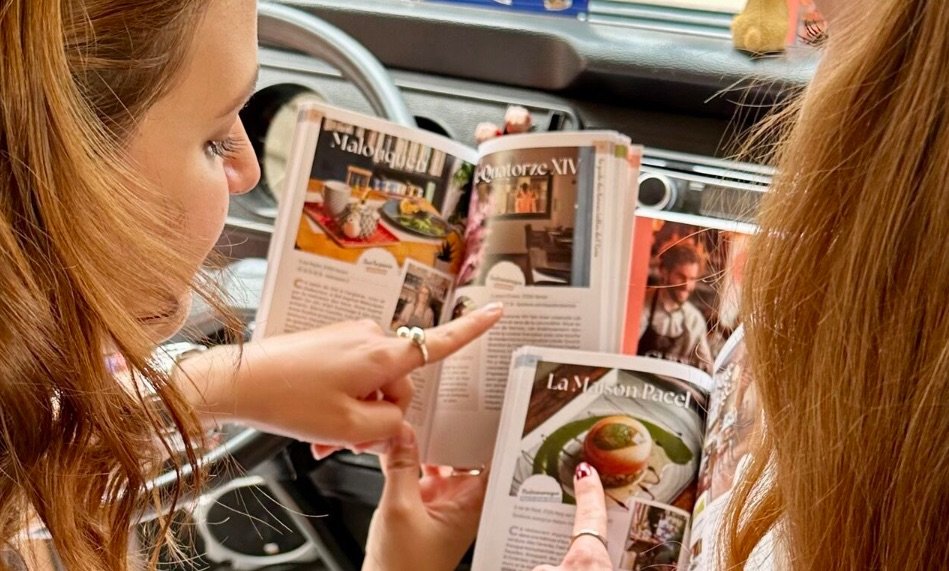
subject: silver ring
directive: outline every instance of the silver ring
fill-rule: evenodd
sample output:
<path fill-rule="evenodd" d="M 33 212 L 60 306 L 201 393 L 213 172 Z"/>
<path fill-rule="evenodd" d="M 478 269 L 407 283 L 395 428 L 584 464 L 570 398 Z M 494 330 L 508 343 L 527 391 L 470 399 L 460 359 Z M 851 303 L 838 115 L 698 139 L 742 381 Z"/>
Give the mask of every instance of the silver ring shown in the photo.
<path fill-rule="evenodd" d="M 590 528 L 585 528 L 578 531 L 572 536 L 570 544 L 572 546 L 577 539 L 582 536 L 590 536 L 596 538 L 608 551 L 608 545 L 607 541 L 597 530 Z"/>
<path fill-rule="evenodd" d="M 425 332 L 422 328 L 401 326 L 396 331 L 396 335 L 402 338 L 409 339 L 421 352 L 423 359 L 423 365 L 427 365 L 429 362 L 429 355 L 426 343 L 426 337 Z"/>

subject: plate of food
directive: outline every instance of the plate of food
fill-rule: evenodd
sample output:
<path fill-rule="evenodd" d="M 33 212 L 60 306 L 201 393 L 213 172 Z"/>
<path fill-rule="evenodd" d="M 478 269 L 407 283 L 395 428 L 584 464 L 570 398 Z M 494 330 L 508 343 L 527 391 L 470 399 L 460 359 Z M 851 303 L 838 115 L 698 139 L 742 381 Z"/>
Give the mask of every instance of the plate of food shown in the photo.
<path fill-rule="evenodd" d="M 549 475 L 561 483 L 564 503 L 574 503 L 573 474 L 578 463 L 586 461 L 597 469 L 608 497 L 620 504 L 635 496 L 663 502 L 671 502 L 691 483 L 697 468 L 697 457 L 679 436 L 647 418 L 619 413 L 595 414 L 566 424 L 546 436 L 534 454 L 530 473 Z"/>
<path fill-rule="evenodd" d="M 383 247 L 396 244 L 400 241 L 390 230 L 378 223 L 378 217 L 371 221 L 360 220 L 365 226 L 365 230 L 356 229 L 355 234 L 343 224 L 337 220 L 318 203 L 305 203 L 303 209 L 305 214 L 314 222 L 339 246 L 345 248 L 360 248 Z M 350 217 L 356 217 L 360 211 L 354 210 Z"/>
<path fill-rule="evenodd" d="M 392 200 L 386 203 L 381 210 L 383 217 L 390 223 L 400 229 L 423 237 L 440 239 L 445 237 L 452 231 L 449 223 L 425 207 L 427 204 L 417 200 L 409 199 L 401 200 Z"/>

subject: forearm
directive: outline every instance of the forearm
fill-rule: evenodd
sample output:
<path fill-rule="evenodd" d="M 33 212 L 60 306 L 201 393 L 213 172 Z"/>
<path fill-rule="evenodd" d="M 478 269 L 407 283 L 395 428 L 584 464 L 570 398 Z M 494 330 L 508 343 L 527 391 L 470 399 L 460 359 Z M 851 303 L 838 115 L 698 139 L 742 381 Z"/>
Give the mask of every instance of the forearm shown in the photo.
<path fill-rule="evenodd" d="M 173 370 L 172 375 L 174 381 L 196 411 L 204 424 L 211 426 L 229 422 L 239 422 L 242 418 L 239 400 L 239 369 L 240 351 L 238 347 L 228 345 L 211 348 L 207 351 L 182 359 Z"/>

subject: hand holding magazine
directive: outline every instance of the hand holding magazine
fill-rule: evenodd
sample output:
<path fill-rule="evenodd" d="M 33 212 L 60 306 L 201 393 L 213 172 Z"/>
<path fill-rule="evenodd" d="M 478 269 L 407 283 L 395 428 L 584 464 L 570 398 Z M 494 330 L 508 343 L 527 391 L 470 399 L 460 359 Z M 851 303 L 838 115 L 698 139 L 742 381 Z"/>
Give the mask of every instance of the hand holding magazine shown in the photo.
<path fill-rule="evenodd" d="M 474 570 L 527 570 L 564 557 L 575 529 L 574 470 L 583 461 L 597 469 L 603 485 L 608 524 L 605 536 L 613 568 L 625 570 L 660 569 L 714 570 L 717 534 L 732 484 L 741 470 L 753 436 L 760 427 L 760 415 L 739 328 L 723 348 L 714 367 L 714 380 L 696 367 L 649 358 L 524 347 L 515 354 L 475 552 Z M 753 556 L 758 569 L 770 569 L 772 545 L 764 542 Z"/>
<path fill-rule="evenodd" d="M 688 556 L 681 546 L 688 531 L 700 462 L 711 379 L 698 369 L 654 359 L 597 353 L 526 347 L 517 351 L 511 363 L 511 373 L 475 555 L 474 570 L 527 570 L 562 557 L 567 550 L 574 527 L 575 502 L 574 471 L 582 461 L 597 469 L 604 487 L 608 521 L 606 538 L 614 568 L 642 569 L 642 554 L 648 552 L 650 564 L 676 564 Z"/>
<path fill-rule="evenodd" d="M 529 343 L 614 352 L 620 348 L 635 191 L 631 185 L 641 151 L 612 131 L 513 135 L 483 143 L 477 151 L 432 133 L 317 104 L 302 106 L 269 258 L 270 264 L 254 337 L 297 331 L 364 317 L 393 332 L 400 326 L 429 328 L 496 300 L 505 303 L 505 316 L 490 334 L 443 362 L 414 371 L 415 397 L 406 416 L 417 430 L 424 462 L 475 467 L 488 462 L 497 429 L 511 351 Z"/>

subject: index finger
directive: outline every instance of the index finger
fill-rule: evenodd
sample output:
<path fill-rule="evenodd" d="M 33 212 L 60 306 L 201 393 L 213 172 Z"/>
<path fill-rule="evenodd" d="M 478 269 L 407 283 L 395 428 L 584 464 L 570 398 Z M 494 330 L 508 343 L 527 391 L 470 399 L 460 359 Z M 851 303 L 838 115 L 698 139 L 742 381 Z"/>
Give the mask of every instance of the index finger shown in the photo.
<path fill-rule="evenodd" d="M 577 466 L 574 482 L 574 489 L 576 496 L 577 508 L 572 542 L 562 564 L 561 569 L 608 570 L 613 568 L 606 545 L 607 518 L 603 488 L 596 470 L 584 461 Z"/>
<path fill-rule="evenodd" d="M 430 363 L 442 360 L 482 335 L 501 318 L 503 311 L 503 304 L 494 301 L 477 310 L 443 325 L 425 331 L 425 345 L 427 349 Z M 407 358 L 401 362 L 408 363 L 412 370 L 425 364 L 420 350 L 410 342 L 404 345 L 403 353 Z"/>
<path fill-rule="evenodd" d="M 593 530 L 605 539 L 607 531 L 607 517 L 604 490 L 595 468 L 584 462 L 578 466 L 574 483 L 574 488 L 577 508 L 575 517 L 574 534 L 584 530 Z"/>

